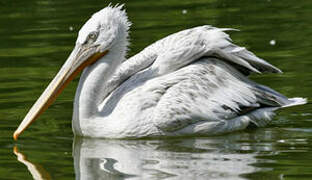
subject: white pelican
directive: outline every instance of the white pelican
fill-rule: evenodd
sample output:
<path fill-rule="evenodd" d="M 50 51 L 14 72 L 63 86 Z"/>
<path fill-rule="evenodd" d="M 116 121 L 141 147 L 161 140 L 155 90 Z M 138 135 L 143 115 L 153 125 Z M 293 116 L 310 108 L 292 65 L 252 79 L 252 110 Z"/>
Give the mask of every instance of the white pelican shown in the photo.
<path fill-rule="evenodd" d="M 290 99 L 267 87 L 251 81 L 246 77 L 252 72 L 260 73 L 264 72 L 281 73 L 279 69 L 259 58 L 249 51 L 232 43 L 231 39 L 224 31 L 233 29 L 217 28 L 207 25 L 184 30 L 168 36 L 152 44 L 136 55 L 125 61 L 128 43 L 128 30 L 130 26 L 125 10 L 120 6 L 108 6 L 93 15 L 80 29 L 74 49 L 56 76 L 30 110 L 14 134 L 14 140 L 42 113 L 47 109 L 64 88 L 79 72 L 83 70 L 75 97 L 72 123 L 74 135 L 103 138 L 132 138 L 160 136 L 210 135 L 230 132 L 246 128 L 251 123 L 257 126 L 263 126 L 267 124 L 274 110 L 283 107 L 307 103 L 305 98 L 294 98 Z"/>

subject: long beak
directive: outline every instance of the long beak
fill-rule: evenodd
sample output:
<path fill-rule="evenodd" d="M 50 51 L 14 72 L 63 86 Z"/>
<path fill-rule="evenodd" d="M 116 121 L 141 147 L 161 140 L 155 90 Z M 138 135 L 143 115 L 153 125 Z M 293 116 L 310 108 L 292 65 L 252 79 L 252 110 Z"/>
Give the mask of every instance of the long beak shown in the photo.
<path fill-rule="evenodd" d="M 107 51 L 101 52 L 97 52 L 97 47 L 87 47 L 89 48 L 84 47 L 79 44 L 77 44 L 72 52 L 60 70 L 36 102 L 29 111 L 17 129 L 14 133 L 13 137 L 16 141 L 18 137 L 32 122 L 33 122 L 53 103 L 56 98 L 63 90 L 69 82 L 71 82 L 79 73 L 81 71 L 86 67 L 92 64 L 109 52 Z"/>

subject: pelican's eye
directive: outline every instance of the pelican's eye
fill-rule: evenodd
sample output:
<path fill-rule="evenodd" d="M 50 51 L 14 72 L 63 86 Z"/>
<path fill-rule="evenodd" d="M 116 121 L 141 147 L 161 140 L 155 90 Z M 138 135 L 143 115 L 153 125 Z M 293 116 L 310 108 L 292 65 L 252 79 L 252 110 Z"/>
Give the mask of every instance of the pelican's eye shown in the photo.
<path fill-rule="evenodd" d="M 89 35 L 88 35 L 86 40 L 85 43 L 85 44 L 89 44 L 93 43 L 97 40 L 98 34 L 98 32 L 96 31 L 92 31 L 94 32 L 89 33 Z"/>

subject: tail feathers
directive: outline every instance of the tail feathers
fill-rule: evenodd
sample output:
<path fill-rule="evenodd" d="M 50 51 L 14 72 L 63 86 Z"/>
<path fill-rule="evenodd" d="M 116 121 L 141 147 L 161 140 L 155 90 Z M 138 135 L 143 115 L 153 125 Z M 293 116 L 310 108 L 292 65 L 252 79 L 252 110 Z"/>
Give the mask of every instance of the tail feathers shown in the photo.
<path fill-rule="evenodd" d="M 281 108 L 288 107 L 305 104 L 307 103 L 307 99 L 305 98 L 298 97 L 292 98 L 288 98 L 281 94 L 275 91 L 268 87 L 262 85 L 256 84 L 254 86 L 258 102 L 263 105 L 265 106 L 261 108 L 252 112 L 247 115 L 252 123 L 259 127 L 263 127 L 267 125 L 271 120 L 273 116 L 275 111 Z"/>
<path fill-rule="evenodd" d="M 291 102 L 290 103 L 282 106 L 283 108 L 285 107 L 289 107 L 293 106 L 302 105 L 307 103 L 307 98 L 295 97 L 296 98 L 291 98 L 287 99 Z"/>
<path fill-rule="evenodd" d="M 287 98 L 287 97 L 272 89 L 263 85 L 255 84 L 253 86 L 254 90 L 256 93 L 257 99 L 261 105 L 262 104 L 271 107 L 283 107 L 281 108 L 287 107 L 305 104 L 307 103 L 307 99 L 305 98 L 298 97 L 292 98 Z"/>
<path fill-rule="evenodd" d="M 296 97 L 294 98 L 290 98 L 288 99 L 290 103 L 282 106 L 280 107 L 269 107 L 261 108 L 250 113 L 246 115 L 251 120 L 249 121 L 259 127 L 264 127 L 268 124 L 269 124 L 275 114 L 274 111 L 275 111 L 281 108 L 294 106 L 306 104 L 307 103 L 307 99 L 306 98 Z"/>
<path fill-rule="evenodd" d="M 282 107 L 292 103 L 287 97 L 272 89 L 266 86 L 258 84 L 254 84 L 253 87 L 258 100 L 260 104 L 261 104 L 272 107 Z"/>

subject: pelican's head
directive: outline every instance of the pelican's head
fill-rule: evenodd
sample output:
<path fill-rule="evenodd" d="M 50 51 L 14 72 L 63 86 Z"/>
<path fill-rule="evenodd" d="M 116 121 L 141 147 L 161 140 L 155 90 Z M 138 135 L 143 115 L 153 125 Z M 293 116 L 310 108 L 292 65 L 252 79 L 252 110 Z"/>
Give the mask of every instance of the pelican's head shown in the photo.
<path fill-rule="evenodd" d="M 114 7 L 109 5 L 109 6 L 95 13 L 83 26 L 80 30 L 78 36 L 75 47 L 66 61 L 58 73 L 33 106 L 32 107 L 18 128 L 14 133 L 13 137 L 16 140 L 21 133 L 48 108 L 71 80 L 82 70 L 86 67 L 94 63 L 111 51 L 122 53 L 125 53 L 128 45 L 128 30 L 131 24 L 128 20 L 125 10 L 122 9 L 123 5 Z"/>
<path fill-rule="evenodd" d="M 131 24 L 128 20 L 125 10 L 122 10 L 123 5 L 119 6 L 114 6 L 116 7 L 109 6 L 95 13 L 83 26 L 80 30 L 78 36 L 76 43 L 76 46 L 80 47 L 93 48 L 98 52 L 104 52 L 108 50 L 118 48 L 118 49 L 123 48 L 127 48 L 128 44 L 127 37 L 128 39 L 128 30 Z"/>

